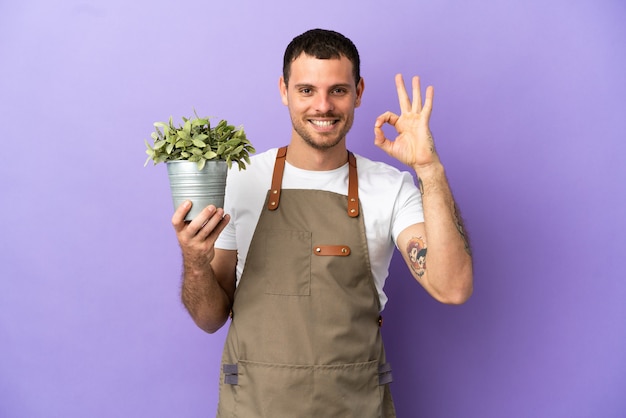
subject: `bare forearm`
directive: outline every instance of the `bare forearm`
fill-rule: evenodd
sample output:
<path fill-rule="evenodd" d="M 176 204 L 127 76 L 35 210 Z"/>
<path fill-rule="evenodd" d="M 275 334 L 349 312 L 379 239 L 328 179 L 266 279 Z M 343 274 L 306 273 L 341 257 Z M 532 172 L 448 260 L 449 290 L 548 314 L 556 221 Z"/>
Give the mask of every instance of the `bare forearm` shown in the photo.
<path fill-rule="evenodd" d="M 425 221 L 426 237 L 428 248 L 426 258 L 427 279 L 440 296 L 440 300 L 449 303 L 462 303 L 468 299 L 472 292 L 472 265 L 471 250 L 467 233 L 445 175 L 444 167 L 438 162 L 425 168 L 421 167 L 415 168 L 419 178 L 422 197 Z"/>
<path fill-rule="evenodd" d="M 208 262 L 200 263 L 195 263 L 185 259 L 183 271 L 183 279 L 181 297 L 184 305 L 197 325 L 207 332 L 212 333 L 218 330 L 226 321 L 230 312 L 232 302 L 227 292 L 216 279 L 213 269 Z"/>

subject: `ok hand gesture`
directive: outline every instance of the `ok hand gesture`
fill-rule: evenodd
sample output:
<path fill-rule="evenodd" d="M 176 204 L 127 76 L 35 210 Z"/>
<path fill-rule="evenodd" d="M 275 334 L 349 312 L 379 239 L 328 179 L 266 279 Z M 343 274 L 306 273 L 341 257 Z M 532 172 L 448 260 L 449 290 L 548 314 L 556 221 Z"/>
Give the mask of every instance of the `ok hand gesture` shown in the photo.
<path fill-rule="evenodd" d="M 412 103 L 407 93 L 402 75 L 397 73 L 395 80 L 401 112 L 400 116 L 388 111 L 378 117 L 375 123 L 375 144 L 391 156 L 416 170 L 427 167 L 439 160 L 435 150 L 433 137 L 429 127 L 429 121 L 432 109 L 434 90 L 430 85 L 426 90 L 426 98 L 422 105 L 422 100 L 419 76 L 414 76 L 412 80 L 412 90 L 413 100 Z M 394 141 L 387 139 L 381 128 L 386 122 L 395 128 L 398 134 Z"/>

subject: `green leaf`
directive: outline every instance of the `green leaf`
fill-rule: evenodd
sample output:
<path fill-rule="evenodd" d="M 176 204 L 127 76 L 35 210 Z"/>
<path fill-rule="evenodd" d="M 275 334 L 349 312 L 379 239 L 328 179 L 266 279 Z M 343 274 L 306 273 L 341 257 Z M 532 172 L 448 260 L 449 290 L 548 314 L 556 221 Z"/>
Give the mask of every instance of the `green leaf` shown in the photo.
<path fill-rule="evenodd" d="M 206 145 L 202 140 L 198 139 L 193 139 L 192 142 L 194 146 L 201 148 L 205 148 L 206 146 Z"/>
<path fill-rule="evenodd" d="M 195 139 L 200 140 L 204 142 L 205 140 L 209 138 L 209 135 L 207 135 L 203 133 L 199 134 L 197 134 L 192 137 L 192 139 Z"/>
<path fill-rule="evenodd" d="M 192 126 L 194 127 L 198 126 L 209 125 L 209 120 L 206 118 L 197 118 L 192 121 Z"/>
<path fill-rule="evenodd" d="M 191 139 L 191 137 L 190 132 L 188 132 L 184 130 L 177 132 L 178 137 L 184 139 Z"/>
<path fill-rule="evenodd" d="M 185 119 L 185 121 L 182 132 L 186 133 L 185 134 L 190 136 L 191 130 L 191 121 Z"/>
<path fill-rule="evenodd" d="M 235 139 L 231 139 L 226 142 L 226 145 L 230 146 L 234 146 L 233 147 L 239 144 L 240 144 L 241 141 L 239 139 L 233 138 Z"/>
<path fill-rule="evenodd" d="M 217 156 L 218 158 L 218 153 L 215 152 L 210 150 L 211 151 L 208 151 L 203 154 L 204 158 L 209 159 L 207 160 L 215 159 Z"/>

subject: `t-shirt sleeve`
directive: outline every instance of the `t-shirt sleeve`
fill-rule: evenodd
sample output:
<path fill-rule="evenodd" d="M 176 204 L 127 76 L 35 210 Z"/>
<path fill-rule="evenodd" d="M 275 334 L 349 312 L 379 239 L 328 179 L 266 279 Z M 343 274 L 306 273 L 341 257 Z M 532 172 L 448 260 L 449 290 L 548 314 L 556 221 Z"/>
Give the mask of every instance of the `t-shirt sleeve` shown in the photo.
<path fill-rule="evenodd" d="M 402 179 L 396 202 L 395 211 L 392 227 L 392 238 L 397 245 L 397 238 L 402 231 L 413 224 L 424 222 L 424 216 L 421 195 L 417 187 L 411 174 L 407 172 L 402 172 Z"/>

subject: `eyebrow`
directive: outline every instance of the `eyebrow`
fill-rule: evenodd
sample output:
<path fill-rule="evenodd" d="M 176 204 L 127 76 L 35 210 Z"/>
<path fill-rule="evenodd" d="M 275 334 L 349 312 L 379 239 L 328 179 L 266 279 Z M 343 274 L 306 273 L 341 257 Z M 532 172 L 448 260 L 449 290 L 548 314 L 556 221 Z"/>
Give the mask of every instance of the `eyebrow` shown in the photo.
<path fill-rule="evenodd" d="M 331 91 L 332 89 L 341 88 L 345 88 L 349 89 L 352 85 L 349 83 L 338 83 L 340 84 L 335 84 L 331 86 L 330 87 Z M 315 85 L 307 83 L 301 83 L 293 85 L 296 88 L 309 88 L 318 89 Z"/>

